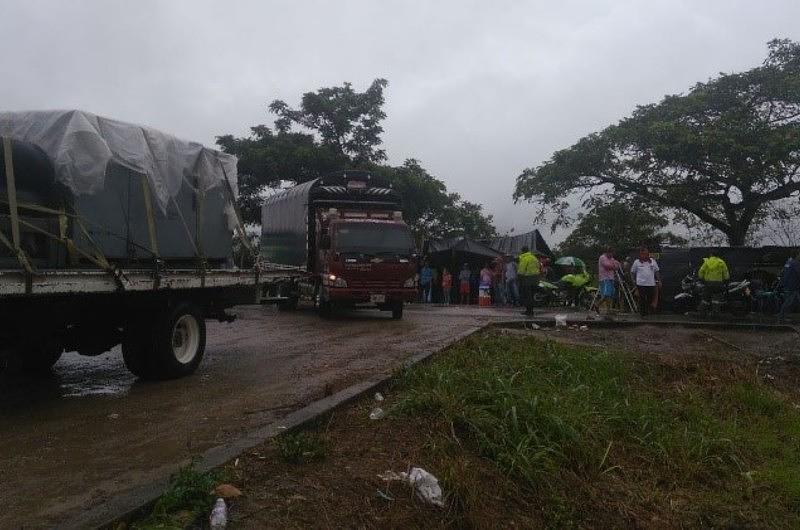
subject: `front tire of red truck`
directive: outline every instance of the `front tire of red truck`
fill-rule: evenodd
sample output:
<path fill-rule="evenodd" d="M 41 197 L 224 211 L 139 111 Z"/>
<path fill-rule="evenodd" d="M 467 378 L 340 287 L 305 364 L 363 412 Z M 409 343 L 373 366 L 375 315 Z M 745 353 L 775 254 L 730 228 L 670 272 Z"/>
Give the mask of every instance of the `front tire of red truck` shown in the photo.
<path fill-rule="evenodd" d="M 190 303 L 183 302 L 176 305 L 168 311 L 155 315 L 150 322 L 138 322 L 130 325 L 126 331 L 122 349 L 125 363 L 128 369 L 138 377 L 144 379 L 172 379 L 187 376 L 194 372 L 203 358 L 206 340 L 206 328 L 202 310 Z"/>
<path fill-rule="evenodd" d="M 404 306 L 403 302 L 398 302 L 393 305 L 391 310 L 392 314 L 392 319 L 399 320 L 403 318 L 403 314 Z"/>

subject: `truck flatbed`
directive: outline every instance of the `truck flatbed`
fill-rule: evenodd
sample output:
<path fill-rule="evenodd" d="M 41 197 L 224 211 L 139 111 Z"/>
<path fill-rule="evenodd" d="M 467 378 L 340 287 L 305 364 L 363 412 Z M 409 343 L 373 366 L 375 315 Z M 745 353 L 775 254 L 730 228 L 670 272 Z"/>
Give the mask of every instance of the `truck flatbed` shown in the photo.
<path fill-rule="evenodd" d="M 118 275 L 96 269 L 72 270 L 44 270 L 33 273 L 29 281 L 24 270 L 0 270 L 0 297 L 18 297 L 69 294 L 94 294 L 124 292 L 144 292 L 170 290 L 256 286 L 263 282 L 271 282 L 304 274 L 300 269 L 278 265 L 252 269 L 213 269 L 202 272 L 196 269 L 173 269 L 161 270 L 157 273 L 151 269 L 135 269 L 121 270 Z"/>

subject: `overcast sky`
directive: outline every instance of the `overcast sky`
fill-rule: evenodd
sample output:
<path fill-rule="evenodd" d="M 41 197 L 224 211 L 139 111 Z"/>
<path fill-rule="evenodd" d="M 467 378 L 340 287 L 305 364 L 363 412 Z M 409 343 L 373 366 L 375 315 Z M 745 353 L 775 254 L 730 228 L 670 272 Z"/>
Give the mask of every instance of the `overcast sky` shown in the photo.
<path fill-rule="evenodd" d="M 296 106 L 303 92 L 348 81 L 361 91 L 377 76 L 388 79 L 384 143 L 393 165 L 413 156 L 465 198 L 483 204 L 502 232 L 514 227 L 518 233 L 530 229 L 533 207 L 512 205 L 514 180 L 523 168 L 541 163 L 554 151 L 627 115 L 635 105 L 657 101 L 666 93 L 678 93 L 720 71 L 742 70 L 759 64 L 766 55 L 766 42 L 775 36 L 800 40 L 800 0 L 720 0 L 452 1 L 246 1 L 0 0 L 0 106 L 5 110 L 77 108 L 150 126 L 211 145 L 218 134 L 247 135 L 249 126 L 273 121 L 266 111 L 267 102 L 277 98 Z"/>

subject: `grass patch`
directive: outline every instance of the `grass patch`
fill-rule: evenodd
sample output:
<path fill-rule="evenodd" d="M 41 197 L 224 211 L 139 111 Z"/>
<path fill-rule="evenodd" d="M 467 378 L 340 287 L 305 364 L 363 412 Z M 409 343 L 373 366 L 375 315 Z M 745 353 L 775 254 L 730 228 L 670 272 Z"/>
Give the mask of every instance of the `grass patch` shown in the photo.
<path fill-rule="evenodd" d="M 216 471 L 202 472 L 196 470 L 193 463 L 178 471 L 172 476 L 168 490 L 157 500 L 149 516 L 132 524 L 132 528 L 144 530 L 157 529 L 182 529 L 208 515 L 215 501 L 214 490 L 220 479 L 220 473 Z"/>
<path fill-rule="evenodd" d="M 512 481 L 535 498 L 547 524 L 559 526 L 584 525 L 600 519 L 614 525 L 642 524 L 734 526 L 743 524 L 800 527 L 800 415 L 786 398 L 754 377 L 717 373 L 710 384 L 704 369 L 660 366 L 652 358 L 590 349 L 490 332 L 461 342 L 431 362 L 404 375 L 398 388 L 402 395 L 394 410 L 404 416 L 424 416 L 440 426 L 428 442 L 442 465 L 443 481 L 451 486 L 451 506 L 463 512 L 476 502 L 473 480 L 459 456 L 469 451 L 488 459 Z"/>
<path fill-rule="evenodd" d="M 311 462 L 324 460 L 328 455 L 330 450 L 330 444 L 328 438 L 325 434 L 312 431 L 302 431 L 295 433 L 287 433 L 277 438 L 277 443 L 280 456 L 286 462 L 294 464 L 301 464 Z"/>

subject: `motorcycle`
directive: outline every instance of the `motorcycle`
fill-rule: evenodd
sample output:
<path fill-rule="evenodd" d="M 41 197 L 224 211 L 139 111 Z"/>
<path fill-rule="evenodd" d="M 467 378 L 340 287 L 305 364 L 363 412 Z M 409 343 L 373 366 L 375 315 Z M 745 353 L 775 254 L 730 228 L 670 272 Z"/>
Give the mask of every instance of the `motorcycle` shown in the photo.
<path fill-rule="evenodd" d="M 726 283 L 718 292 L 712 293 L 710 305 L 703 300 L 704 282 L 697 277 L 695 273 L 691 273 L 683 278 L 681 282 L 681 292 L 674 296 L 672 306 L 674 312 L 682 314 L 690 312 L 699 312 L 717 314 L 724 312 L 729 312 L 736 316 L 743 316 L 748 314 L 752 306 L 751 285 L 750 280 L 744 280 Z"/>
<path fill-rule="evenodd" d="M 538 306 L 555 306 L 576 307 L 584 309 L 588 309 L 592 302 L 596 288 L 588 285 L 588 279 L 578 278 L 573 277 L 579 275 L 566 275 L 558 281 L 554 283 L 544 280 L 539 281 L 539 288 L 533 295 L 534 304 Z"/>

